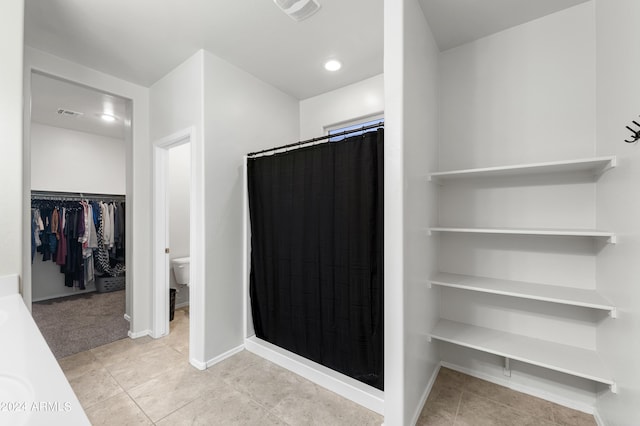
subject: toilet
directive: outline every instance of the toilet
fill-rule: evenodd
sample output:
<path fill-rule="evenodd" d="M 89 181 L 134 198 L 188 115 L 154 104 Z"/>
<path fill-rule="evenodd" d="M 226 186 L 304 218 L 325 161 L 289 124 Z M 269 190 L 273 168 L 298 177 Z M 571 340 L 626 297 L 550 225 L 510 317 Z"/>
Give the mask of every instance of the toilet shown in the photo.
<path fill-rule="evenodd" d="M 171 259 L 171 263 L 174 274 L 175 279 L 177 284 L 182 285 L 188 285 L 190 278 L 190 257 L 183 257 L 179 258 Z"/>

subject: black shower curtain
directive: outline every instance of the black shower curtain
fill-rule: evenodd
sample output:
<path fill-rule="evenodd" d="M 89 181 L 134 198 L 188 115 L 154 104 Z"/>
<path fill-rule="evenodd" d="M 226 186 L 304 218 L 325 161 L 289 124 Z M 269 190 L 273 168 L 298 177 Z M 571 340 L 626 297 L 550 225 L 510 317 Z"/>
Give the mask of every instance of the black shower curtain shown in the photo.
<path fill-rule="evenodd" d="M 273 155 L 248 159 L 248 182 L 251 229 L 251 263 L 250 286 L 251 305 L 256 336 L 283 348 L 382 390 L 383 382 L 383 129 L 361 135 Z"/>

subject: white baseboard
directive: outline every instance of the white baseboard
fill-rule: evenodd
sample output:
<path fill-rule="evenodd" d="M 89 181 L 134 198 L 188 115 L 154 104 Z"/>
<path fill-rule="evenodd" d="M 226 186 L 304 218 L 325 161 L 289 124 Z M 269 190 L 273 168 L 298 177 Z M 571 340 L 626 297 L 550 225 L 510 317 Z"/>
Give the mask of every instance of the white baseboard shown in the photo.
<path fill-rule="evenodd" d="M 297 374 L 341 396 L 384 416 L 384 392 L 314 362 L 255 337 L 251 336 L 245 340 L 245 348 L 249 351 Z"/>
<path fill-rule="evenodd" d="M 473 370 L 443 361 L 441 366 L 493 383 L 539 398 L 582 412 L 589 414 L 594 414 L 594 407 L 591 405 L 560 396 L 528 386 L 499 378 Z"/>
<path fill-rule="evenodd" d="M 234 355 L 240 352 L 244 349 L 244 345 L 240 345 L 224 353 L 209 360 L 205 362 L 206 368 L 208 368 Z"/>
<path fill-rule="evenodd" d="M 187 301 L 185 302 L 183 302 L 179 304 L 175 305 L 175 308 L 176 310 L 184 307 L 188 307 L 189 306 L 189 302 Z"/>
<path fill-rule="evenodd" d="M 594 410 L 593 415 L 595 419 L 598 426 L 606 426 L 606 424 L 600 415 L 596 407 Z"/>
<path fill-rule="evenodd" d="M 127 314 L 125 312 L 124 317 L 124 319 L 129 322 L 131 322 L 131 317 Z"/>
<path fill-rule="evenodd" d="M 192 358 L 189 359 L 190 364 L 199 370 L 206 370 L 207 366 L 207 363 L 196 360 Z"/>
<path fill-rule="evenodd" d="M 430 379 L 417 407 L 412 420 L 411 425 L 415 425 L 417 422 L 424 406 L 429 395 L 433 387 L 433 385 L 436 379 L 442 365 L 440 362 L 436 367 Z"/>
<path fill-rule="evenodd" d="M 128 331 L 128 336 L 133 339 L 141 338 L 142 337 L 147 336 L 151 336 L 151 330 L 142 330 L 144 331 L 136 332 Z"/>

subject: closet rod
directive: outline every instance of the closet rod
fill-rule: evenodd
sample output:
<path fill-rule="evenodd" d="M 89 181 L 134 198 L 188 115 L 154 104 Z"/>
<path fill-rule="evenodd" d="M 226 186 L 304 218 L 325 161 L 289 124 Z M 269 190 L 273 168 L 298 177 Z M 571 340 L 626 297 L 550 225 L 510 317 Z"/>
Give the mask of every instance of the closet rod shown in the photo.
<path fill-rule="evenodd" d="M 247 154 L 248 157 L 252 157 L 261 154 L 269 152 L 308 144 L 336 137 L 347 135 L 353 133 L 371 129 L 384 127 L 384 120 L 375 124 L 364 126 L 350 130 L 343 131 L 338 133 L 330 134 L 314 138 L 286 145 L 263 150 Z"/>
<path fill-rule="evenodd" d="M 89 199 L 96 200 L 125 201 L 126 195 L 116 194 L 85 193 L 83 192 L 70 192 L 48 191 L 39 191 L 31 191 L 31 199 L 50 200 L 77 201 Z"/>

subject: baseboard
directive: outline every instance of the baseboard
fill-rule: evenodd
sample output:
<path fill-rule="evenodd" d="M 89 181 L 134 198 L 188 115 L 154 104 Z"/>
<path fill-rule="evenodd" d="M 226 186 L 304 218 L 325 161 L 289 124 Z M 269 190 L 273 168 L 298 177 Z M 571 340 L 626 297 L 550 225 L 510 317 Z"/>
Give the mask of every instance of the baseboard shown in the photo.
<path fill-rule="evenodd" d="M 595 419 L 598 426 L 606 426 L 606 424 L 600 415 L 596 407 L 594 410 L 593 415 Z"/>
<path fill-rule="evenodd" d="M 240 352 L 244 349 L 244 345 L 240 345 L 236 347 L 217 356 L 216 357 L 209 360 L 205 363 L 206 368 L 208 368 L 234 355 Z"/>
<path fill-rule="evenodd" d="M 127 322 L 131 322 L 131 317 L 127 314 L 125 312 L 124 317 L 124 318 Z"/>
<path fill-rule="evenodd" d="M 594 407 L 588 404 L 566 398 L 528 386 L 501 379 L 487 374 L 482 373 L 463 367 L 443 361 L 441 366 L 481 379 L 493 383 L 542 399 L 582 412 L 589 414 L 594 414 Z"/>
<path fill-rule="evenodd" d="M 196 360 L 192 358 L 190 358 L 189 361 L 192 366 L 199 370 L 206 370 L 207 366 L 207 363 Z"/>
<path fill-rule="evenodd" d="M 183 302 L 179 304 L 175 305 L 175 309 L 179 309 L 184 307 L 188 307 L 189 306 L 189 302 L 187 301 L 185 302 Z"/>
<path fill-rule="evenodd" d="M 299 375 L 337 394 L 384 416 L 384 392 L 300 356 L 253 336 L 245 339 L 245 348 L 249 351 Z"/>
<path fill-rule="evenodd" d="M 147 336 L 151 336 L 151 330 L 142 330 L 144 331 L 136 332 L 128 331 L 128 336 L 133 339 L 141 338 L 142 337 Z"/>
<path fill-rule="evenodd" d="M 32 303 L 45 301 L 49 300 L 62 298 L 72 296 L 83 294 L 92 293 L 97 293 L 95 287 L 91 288 L 87 288 L 86 290 L 78 290 L 68 293 L 60 293 L 43 297 L 37 298 L 33 298 Z"/>
<path fill-rule="evenodd" d="M 432 375 L 422 396 L 414 414 L 412 422 L 409 424 L 413 425 L 417 424 L 417 422 L 424 406 L 429 395 L 432 389 L 438 374 L 443 363 L 438 363 Z"/>

